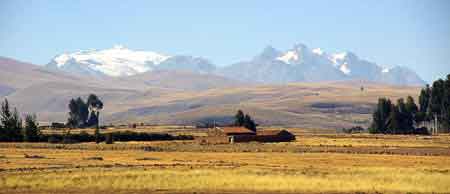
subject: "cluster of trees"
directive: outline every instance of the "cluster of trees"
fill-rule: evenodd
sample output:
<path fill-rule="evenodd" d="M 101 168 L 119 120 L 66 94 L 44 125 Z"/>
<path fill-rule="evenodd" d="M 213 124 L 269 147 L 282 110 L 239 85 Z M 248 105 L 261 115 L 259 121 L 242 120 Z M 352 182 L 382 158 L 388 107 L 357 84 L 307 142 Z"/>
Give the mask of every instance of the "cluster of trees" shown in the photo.
<path fill-rule="evenodd" d="M 421 122 L 433 122 L 435 128 L 440 129 L 450 129 L 450 74 L 447 74 L 446 80 L 440 79 L 433 82 L 432 87 L 428 85 L 421 90 L 419 98 L 419 104 L 420 110 L 419 117 Z"/>
<path fill-rule="evenodd" d="M 395 134 L 410 134 L 423 133 L 422 130 L 417 130 L 414 126 L 417 118 L 416 116 L 419 110 L 412 97 L 408 96 L 405 104 L 405 102 L 403 98 L 398 99 L 396 103 L 392 103 L 390 99 L 384 98 L 379 98 L 377 108 L 373 114 L 373 121 L 371 126 L 368 131 L 372 133 Z"/>
<path fill-rule="evenodd" d="M 432 88 L 428 85 L 422 89 L 419 98 L 419 106 L 417 106 L 412 97 L 408 96 L 405 103 L 403 98 L 398 99 L 395 105 L 391 100 L 386 98 L 380 98 L 378 101 L 377 107 L 373 115 L 373 121 L 368 131 L 372 133 L 397 134 L 425 134 L 429 132 L 425 127 L 416 128 L 423 123 L 435 120 L 443 129 L 450 129 L 450 73 L 445 80 L 439 79 L 433 83 Z"/>
<path fill-rule="evenodd" d="M 69 108 L 69 117 L 67 123 L 68 126 L 72 128 L 96 127 L 98 128 L 99 122 L 99 115 L 100 111 L 103 107 L 103 102 L 94 94 L 90 94 L 88 97 L 86 103 L 82 98 L 78 97 L 77 99 L 71 99 L 68 106 Z"/>
<path fill-rule="evenodd" d="M 257 124 L 254 121 L 248 114 L 244 114 L 244 112 L 242 110 L 238 110 L 235 116 L 235 121 L 234 125 L 237 126 L 242 126 L 246 128 L 255 132 L 256 132 L 256 128 Z"/>
<path fill-rule="evenodd" d="M 23 117 L 25 121 L 24 126 L 22 120 L 18 111 L 15 107 L 11 110 L 9 103 L 6 98 L 1 104 L 0 117 L 0 141 L 7 142 L 18 142 L 22 141 L 31 142 L 35 142 L 39 141 L 40 133 L 37 122 L 35 114 L 27 114 Z"/>

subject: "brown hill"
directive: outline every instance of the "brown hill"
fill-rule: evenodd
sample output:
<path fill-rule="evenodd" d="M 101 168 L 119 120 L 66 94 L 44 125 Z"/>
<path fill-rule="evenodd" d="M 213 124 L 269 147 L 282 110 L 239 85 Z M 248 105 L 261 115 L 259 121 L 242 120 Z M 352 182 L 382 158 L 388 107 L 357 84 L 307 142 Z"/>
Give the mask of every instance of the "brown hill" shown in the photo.
<path fill-rule="evenodd" d="M 361 87 L 353 82 L 348 83 L 342 82 L 340 83 L 298 83 L 281 86 L 280 85 L 247 87 L 222 89 L 213 89 L 200 92 L 181 92 L 151 99 L 137 99 L 134 103 L 138 102 L 139 106 L 131 106 L 125 111 L 120 111 L 112 114 L 106 118 L 106 122 L 143 122 L 166 124 L 189 124 L 199 122 L 226 122 L 232 120 L 231 116 L 235 114 L 236 110 L 241 109 L 253 116 L 260 125 L 276 125 L 297 126 L 311 128 L 325 128 L 332 129 L 357 125 L 368 126 L 374 105 L 379 97 L 400 98 L 409 95 L 416 97 L 419 89 L 412 87 L 399 87 L 366 83 L 362 92 Z"/>
<path fill-rule="evenodd" d="M 341 82 L 297 83 L 285 85 L 248 85 L 217 76 L 177 71 L 158 71 L 127 77 L 118 78 L 104 77 L 98 78 L 69 75 L 58 71 L 50 70 L 34 65 L 0 57 L 0 97 L 6 97 L 22 112 L 36 112 L 40 121 L 56 121 L 65 122 L 67 115 L 67 104 L 71 98 L 81 96 L 85 97 L 90 93 L 95 93 L 103 99 L 105 106 L 102 115 L 102 123 L 119 123 L 142 122 L 157 124 L 192 124 L 210 122 L 225 123 L 231 121 L 233 116 L 239 108 L 253 116 L 260 125 L 278 125 L 333 129 L 358 125 L 367 126 L 370 121 L 370 116 L 374 105 L 379 97 L 399 98 L 411 95 L 415 98 L 420 88 L 412 87 L 398 87 L 357 81 Z M 363 85 L 365 90 L 360 91 Z"/>

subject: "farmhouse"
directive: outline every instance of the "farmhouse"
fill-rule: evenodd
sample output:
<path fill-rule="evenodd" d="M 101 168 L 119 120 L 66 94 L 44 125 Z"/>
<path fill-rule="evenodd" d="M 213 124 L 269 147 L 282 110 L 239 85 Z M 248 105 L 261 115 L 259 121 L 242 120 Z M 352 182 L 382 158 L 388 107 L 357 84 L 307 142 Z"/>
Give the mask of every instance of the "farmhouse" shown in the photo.
<path fill-rule="evenodd" d="M 295 140 L 295 136 L 291 133 L 285 130 L 258 130 L 255 132 L 243 127 L 216 127 L 208 131 L 208 137 L 201 137 L 197 138 L 200 142 L 205 143 L 224 143 L 247 142 L 256 141 L 259 142 L 285 142 Z"/>

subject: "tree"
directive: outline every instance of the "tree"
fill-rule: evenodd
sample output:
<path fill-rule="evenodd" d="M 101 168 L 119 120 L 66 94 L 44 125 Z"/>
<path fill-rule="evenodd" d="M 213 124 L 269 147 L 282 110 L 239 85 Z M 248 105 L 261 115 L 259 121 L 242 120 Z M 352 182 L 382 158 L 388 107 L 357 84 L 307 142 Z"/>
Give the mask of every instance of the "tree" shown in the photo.
<path fill-rule="evenodd" d="M 78 110 L 78 120 L 79 126 L 77 127 L 85 127 L 88 119 L 89 113 L 88 105 L 79 97 L 76 99 L 76 103 Z"/>
<path fill-rule="evenodd" d="M 379 133 L 410 134 L 414 133 L 419 134 L 427 134 L 427 128 L 423 127 L 416 129 L 414 127 L 414 122 L 419 123 L 432 120 L 433 121 L 434 129 L 442 130 L 443 129 L 450 131 L 450 74 L 446 76 L 446 80 L 440 79 L 433 82 L 432 87 L 428 85 L 420 91 L 419 100 L 419 107 L 415 104 L 414 99 L 410 96 L 407 97 L 406 104 L 403 99 L 398 99 L 396 106 L 390 103 L 389 99 L 380 98 L 373 114 L 373 121 L 368 131 L 372 133 Z M 388 116 L 386 120 L 386 115 Z"/>
<path fill-rule="evenodd" d="M 379 98 L 378 102 L 377 107 L 373 114 L 373 121 L 369 130 L 370 133 L 386 133 L 388 120 L 392 108 L 392 104 L 390 100 L 385 98 Z"/>
<path fill-rule="evenodd" d="M 398 134 L 408 134 L 414 132 L 414 123 L 413 118 L 418 109 L 414 102 L 413 98 L 409 96 L 407 99 L 407 103 L 405 103 L 403 98 L 397 99 L 397 105 L 393 104 L 389 99 L 383 98 L 378 99 L 377 109 L 373 112 L 373 121 L 369 130 L 370 133 Z"/>
<path fill-rule="evenodd" d="M 431 96 L 431 90 L 428 84 L 427 83 L 426 87 L 421 90 L 419 97 L 419 108 L 420 112 L 422 112 L 426 113 L 429 105 L 429 103 Z"/>
<path fill-rule="evenodd" d="M 443 84 L 443 96 L 441 108 L 441 116 L 442 124 L 444 129 L 450 130 L 450 74 L 448 74 L 446 79 Z"/>
<path fill-rule="evenodd" d="M 443 100 L 444 92 L 444 82 L 441 78 L 433 83 L 433 85 L 431 89 L 431 95 L 429 109 L 430 113 L 434 114 L 432 115 L 437 115 L 441 113 L 442 104 Z"/>
<path fill-rule="evenodd" d="M 87 104 L 79 97 L 76 99 L 71 99 L 68 106 L 69 108 L 69 117 L 67 123 L 67 125 L 73 128 L 78 128 L 85 127 L 86 125 L 89 114 L 89 108 Z"/>
<path fill-rule="evenodd" d="M 21 141 L 22 139 L 21 131 L 22 127 L 22 121 L 16 108 L 15 107 L 13 111 L 10 110 L 9 103 L 7 99 L 5 99 L 3 103 L 2 101 L 0 115 L 0 120 L 2 127 L 2 129 L 0 137 L 2 141 Z"/>
<path fill-rule="evenodd" d="M 235 121 L 234 125 L 237 126 L 244 126 L 244 121 L 245 117 L 243 112 L 242 110 L 238 110 L 235 116 Z"/>
<path fill-rule="evenodd" d="M 426 121 L 429 121 L 430 119 L 429 114 L 428 116 L 428 111 L 430 103 L 431 93 L 431 89 L 429 85 L 427 83 L 426 87 L 421 90 L 419 97 L 419 110 L 416 114 L 415 116 L 415 120 L 418 124 L 419 123 Z"/>
<path fill-rule="evenodd" d="M 256 124 L 249 115 L 245 115 L 244 120 L 244 127 L 252 131 L 256 132 Z"/>
<path fill-rule="evenodd" d="M 78 124 L 79 119 L 78 107 L 75 100 L 73 99 L 71 99 L 68 106 L 69 108 L 69 117 L 67 123 L 67 125 L 73 128 L 75 128 L 79 126 L 79 122 Z"/>
<path fill-rule="evenodd" d="M 99 121 L 97 115 L 97 113 L 95 111 L 91 110 L 90 113 L 89 118 L 87 122 L 87 126 L 92 127 L 92 126 L 96 127 Z"/>
<path fill-rule="evenodd" d="M 5 99 L 1 106 L 1 124 L 6 128 L 8 128 L 10 124 L 9 122 L 12 115 L 12 114 L 9 107 L 9 103 L 7 99 Z"/>
<path fill-rule="evenodd" d="M 91 113 L 90 116 L 89 120 L 91 123 L 88 122 L 88 124 L 92 126 L 93 125 L 95 124 L 96 128 L 99 128 L 99 113 L 100 111 L 103 107 L 103 103 L 95 94 L 91 94 L 88 96 L 87 105 Z"/>
<path fill-rule="evenodd" d="M 391 110 L 389 114 L 388 121 L 386 128 L 386 133 L 395 134 L 399 133 L 398 132 L 399 127 L 400 129 L 399 114 L 398 108 L 396 105 L 392 104 L 391 106 Z"/>
<path fill-rule="evenodd" d="M 416 123 L 421 122 L 422 118 L 423 119 L 421 114 L 419 114 L 419 109 L 417 105 L 415 104 L 414 99 L 410 96 L 408 96 L 407 99 L 406 106 L 406 110 L 410 116 Z"/>
<path fill-rule="evenodd" d="M 413 112 L 411 112 L 409 111 L 407 106 L 405 103 L 403 98 L 399 98 L 397 102 L 398 112 L 398 121 L 400 125 L 398 130 L 397 133 L 406 134 L 411 134 L 414 128 L 413 116 Z M 409 105 L 412 106 L 414 105 Z"/>
<path fill-rule="evenodd" d="M 242 110 L 238 110 L 235 116 L 235 120 L 234 125 L 237 126 L 242 126 L 250 130 L 255 131 L 256 131 L 256 124 L 253 120 L 248 114 L 244 114 L 244 112 Z"/>
<path fill-rule="evenodd" d="M 440 79 L 436 80 L 438 81 L 433 82 L 433 84 L 431 90 L 431 96 L 428 110 L 427 111 L 428 116 L 436 121 L 437 121 L 435 128 L 439 131 L 439 123 L 442 123 L 443 119 L 442 120 L 442 116 L 445 111 L 444 102 L 445 88 L 445 84 L 444 80 Z"/>
<path fill-rule="evenodd" d="M 415 114 L 419 111 L 418 107 L 415 103 L 413 98 L 410 96 L 407 97 L 406 106 L 406 110 L 410 113 L 414 115 Z"/>
<path fill-rule="evenodd" d="M 23 130 L 23 140 L 27 142 L 35 142 L 39 141 L 40 133 L 36 119 L 36 115 L 27 114 L 26 116 L 25 114 L 25 126 Z"/>

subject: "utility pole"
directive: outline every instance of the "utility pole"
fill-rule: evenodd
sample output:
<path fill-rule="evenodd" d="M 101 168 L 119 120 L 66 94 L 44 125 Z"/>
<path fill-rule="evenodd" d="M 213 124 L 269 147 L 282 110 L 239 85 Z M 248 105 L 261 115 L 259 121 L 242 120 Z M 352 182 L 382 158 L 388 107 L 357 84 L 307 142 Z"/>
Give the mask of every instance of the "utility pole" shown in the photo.
<path fill-rule="evenodd" d="M 438 123 L 437 114 L 434 114 L 434 134 L 437 135 L 438 135 L 438 126 L 439 124 Z"/>

